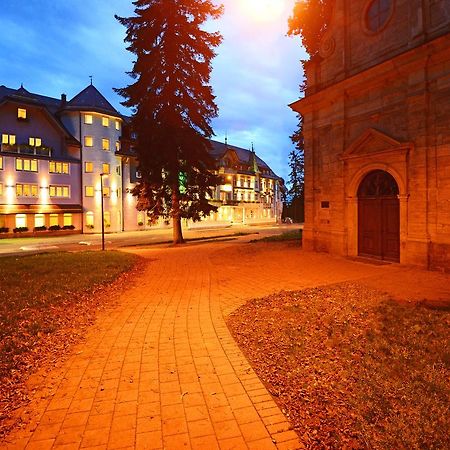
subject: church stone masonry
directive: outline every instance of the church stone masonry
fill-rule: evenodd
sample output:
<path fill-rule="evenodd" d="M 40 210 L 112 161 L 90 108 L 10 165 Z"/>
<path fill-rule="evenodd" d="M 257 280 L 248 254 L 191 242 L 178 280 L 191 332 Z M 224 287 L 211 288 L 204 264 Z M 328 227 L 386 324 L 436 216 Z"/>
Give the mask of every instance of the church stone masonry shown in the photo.
<path fill-rule="evenodd" d="M 320 52 L 306 64 L 307 89 L 304 98 L 292 104 L 292 109 L 304 115 L 305 155 L 305 213 L 304 248 L 349 256 L 365 256 L 435 269 L 450 270 L 450 2 L 446 0 L 336 0 L 328 29 L 320 44 Z"/>

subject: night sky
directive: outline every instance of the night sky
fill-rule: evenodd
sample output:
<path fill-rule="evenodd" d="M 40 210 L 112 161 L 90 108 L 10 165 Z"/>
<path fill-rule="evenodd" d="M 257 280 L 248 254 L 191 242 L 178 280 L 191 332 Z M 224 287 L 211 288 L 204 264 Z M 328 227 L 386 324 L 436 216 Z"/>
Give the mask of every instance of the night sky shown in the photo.
<path fill-rule="evenodd" d="M 287 22 L 294 0 L 222 0 L 226 11 L 220 19 L 207 27 L 221 31 L 224 39 L 213 65 L 212 83 L 220 111 L 213 124 L 217 140 L 223 141 L 226 133 L 230 144 L 250 149 L 252 140 L 259 156 L 263 158 L 277 174 L 286 179 L 288 174 L 288 154 L 293 147 L 288 136 L 295 130 L 297 119 L 287 105 L 299 97 L 299 85 L 302 79 L 299 60 L 306 57 L 298 39 L 286 38 Z M 93 76 L 94 84 L 119 111 L 128 113 L 120 104 L 121 98 L 114 93 L 112 87 L 124 87 L 130 80 L 125 72 L 131 69 L 132 55 L 127 52 L 123 40 L 126 31 L 114 18 L 114 14 L 129 16 L 133 11 L 131 0 L 100 0 L 90 1 L 68 0 L 1 0 L 0 26 L 2 31 L 0 42 L 0 84 L 17 89 L 22 82 L 29 91 L 58 98 L 64 91 L 70 99 L 89 84 L 89 75 Z"/>

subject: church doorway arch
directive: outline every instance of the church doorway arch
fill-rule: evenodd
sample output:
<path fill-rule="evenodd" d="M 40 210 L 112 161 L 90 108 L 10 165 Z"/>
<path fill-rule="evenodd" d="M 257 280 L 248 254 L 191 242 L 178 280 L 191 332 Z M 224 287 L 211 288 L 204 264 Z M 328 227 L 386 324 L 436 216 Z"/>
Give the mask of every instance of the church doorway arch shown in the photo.
<path fill-rule="evenodd" d="M 381 170 L 373 170 L 364 177 L 359 186 L 358 191 L 358 254 L 361 256 L 366 256 L 384 260 L 399 262 L 400 258 L 400 219 L 399 190 L 398 184 L 392 175 L 385 171 Z"/>

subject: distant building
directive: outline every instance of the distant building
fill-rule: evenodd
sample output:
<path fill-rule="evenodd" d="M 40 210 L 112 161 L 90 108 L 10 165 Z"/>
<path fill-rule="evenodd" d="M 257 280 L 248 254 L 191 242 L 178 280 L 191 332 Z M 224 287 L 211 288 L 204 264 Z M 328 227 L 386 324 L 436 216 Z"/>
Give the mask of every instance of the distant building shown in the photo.
<path fill-rule="evenodd" d="M 305 248 L 352 256 L 358 255 L 433 268 L 450 268 L 450 2 L 446 0 L 336 0 L 328 29 L 320 44 L 319 54 L 306 64 L 307 87 L 305 97 L 290 106 L 304 116 L 305 156 L 305 221 L 303 240 Z"/>
<path fill-rule="evenodd" d="M 68 101 L 64 94 L 58 99 L 31 93 L 23 87 L 16 90 L 0 85 L 0 233 L 1 237 L 7 229 L 11 232 L 16 228 L 36 230 L 65 228 L 85 232 L 99 232 L 101 227 L 102 179 L 103 183 L 104 224 L 108 232 L 147 229 L 156 225 L 149 225 L 145 212 L 136 211 L 136 199 L 128 192 L 140 178 L 137 161 L 132 147 L 133 137 L 127 119 L 114 108 L 92 84 Z M 210 169 L 223 175 L 223 184 L 217 187 L 213 201 L 220 210 L 206 219 L 210 223 L 248 223 L 275 222 L 281 215 L 281 179 L 253 152 L 213 141 L 213 155 L 218 165 Z M 158 226 L 166 226 L 161 220 Z M 190 221 L 187 226 L 195 226 Z"/>

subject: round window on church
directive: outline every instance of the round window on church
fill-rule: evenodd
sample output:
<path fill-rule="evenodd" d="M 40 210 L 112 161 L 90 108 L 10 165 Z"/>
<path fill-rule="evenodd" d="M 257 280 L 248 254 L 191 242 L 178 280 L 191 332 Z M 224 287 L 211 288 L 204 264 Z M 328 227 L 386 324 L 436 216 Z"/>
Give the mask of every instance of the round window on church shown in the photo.
<path fill-rule="evenodd" d="M 371 32 L 374 33 L 381 31 L 384 28 L 391 16 L 393 7 L 392 0 L 372 0 L 369 4 L 366 10 L 366 17 L 365 15 L 367 29 Z"/>

